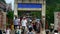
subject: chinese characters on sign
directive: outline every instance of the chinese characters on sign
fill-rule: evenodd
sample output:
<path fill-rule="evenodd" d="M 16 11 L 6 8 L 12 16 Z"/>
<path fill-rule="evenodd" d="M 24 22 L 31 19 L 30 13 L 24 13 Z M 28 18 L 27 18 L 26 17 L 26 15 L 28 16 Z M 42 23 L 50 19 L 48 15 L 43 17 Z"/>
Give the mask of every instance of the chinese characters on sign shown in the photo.
<path fill-rule="evenodd" d="M 39 4 L 35 3 L 18 3 L 18 8 L 42 8 L 42 4 L 38 3 Z"/>

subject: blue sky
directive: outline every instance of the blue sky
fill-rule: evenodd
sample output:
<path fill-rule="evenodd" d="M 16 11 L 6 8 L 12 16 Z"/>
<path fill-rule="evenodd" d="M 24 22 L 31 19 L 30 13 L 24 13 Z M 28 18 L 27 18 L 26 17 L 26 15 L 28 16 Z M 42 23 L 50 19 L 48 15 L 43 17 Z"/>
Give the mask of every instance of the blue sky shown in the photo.
<path fill-rule="evenodd" d="M 12 10 L 14 10 L 14 0 L 5 0 L 7 4 L 8 3 L 11 3 L 12 5 Z"/>

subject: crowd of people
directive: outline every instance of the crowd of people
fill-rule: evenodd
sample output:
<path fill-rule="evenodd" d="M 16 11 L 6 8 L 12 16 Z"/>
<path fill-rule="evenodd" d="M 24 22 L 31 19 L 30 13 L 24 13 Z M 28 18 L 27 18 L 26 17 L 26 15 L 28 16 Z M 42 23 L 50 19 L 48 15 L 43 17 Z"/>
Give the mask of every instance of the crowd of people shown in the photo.
<path fill-rule="evenodd" d="M 27 16 L 19 17 L 19 19 L 16 15 L 14 21 L 13 19 L 14 31 L 11 30 L 9 26 L 7 27 L 6 28 L 4 31 L 0 30 L 0 34 L 4 34 L 2 33 L 9 34 L 46 34 L 44 33 L 48 34 L 51 32 L 49 30 L 44 31 L 43 24 L 41 20 L 36 18 L 37 17 L 25 17 Z M 52 28 L 51 31 L 53 34 L 55 32 L 56 33 L 57 32 L 58 34 L 58 31 L 56 30 L 53 32 L 52 31 Z M 47 21 L 45 26 L 47 26 L 44 28 L 48 29 Z"/>
<path fill-rule="evenodd" d="M 35 18 L 35 17 L 31 19 L 28 17 L 24 16 L 19 18 L 16 16 L 15 15 L 14 24 L 14 29 L 16 30 L 16 34 L 19 34 L 17 33 L 22 34 L 33 34 L 40 33 L 40 30 L 42 26 L 41 27 L 41 23 L 42 25 L 41 20 Z"/>
<path fill-rule="evenodd" d="M 21 17 L 18 18 L 16 15 L 14 21 L 13 19 L 14 29 L 15 33 L 13 34 L 40 34 L 41 29 L 42 27 L 42 23 L 40 19 L 36 19 L 36 17 L 34 17 L 30 18 L 25 16 Z M 11 34 L 11 30 L 8 26 L 5 33 L 7 34 Z"/>

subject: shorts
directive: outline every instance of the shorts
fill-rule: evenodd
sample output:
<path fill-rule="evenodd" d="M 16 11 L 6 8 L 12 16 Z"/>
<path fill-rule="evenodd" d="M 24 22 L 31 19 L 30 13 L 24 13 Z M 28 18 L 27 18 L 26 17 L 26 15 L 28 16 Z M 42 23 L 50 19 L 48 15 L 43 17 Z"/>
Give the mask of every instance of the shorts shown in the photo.
<path fill-rule="evenodd" d="M 22 32 L 27 32 L 27 27 L 26 26 L 22 26 Z"/>

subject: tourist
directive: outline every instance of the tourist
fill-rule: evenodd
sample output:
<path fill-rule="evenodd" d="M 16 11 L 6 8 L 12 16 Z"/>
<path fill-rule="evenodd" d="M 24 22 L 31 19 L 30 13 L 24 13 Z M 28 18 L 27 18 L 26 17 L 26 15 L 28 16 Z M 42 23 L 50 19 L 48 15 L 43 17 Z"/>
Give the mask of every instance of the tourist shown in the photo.
<path fill-rule="evenodd" d="M 21 25 L 22 23 L 23 33 L 27 31 L 27 20 L 25 16 L 22 18 Z"/>
<path fill-rule="evenodd" d="M 17 27 L 16 32 L 16 34 L 21 34 L 21 30 L 22 31 L 20 26 L 20 29 L 18 25 Z"/>
<path fill-rule="evenodd" d="M 37 19 L 36 28 L 37 29 L 37 33 L 40 33 L 40 29 L 41 25 L 40 19 Z"/>
<path fill-rule="evenodd" d="M 29 31 L 25 34 L 35 34 L 35 32 L 33 28 L 31 27 L 29 27 Z"/>
<path fill-rule="evenodd" d="M 37 21 L 36 23 L 35 19 L 32 20 L 33 28 L 36 32 L 36 25 Z"/>
<path fill-rule="evenodd" d="M 14 23 L 14 29 L 18 28 L 16 27 L 19 26 L 20 18 L 19 20 L 17 16 L 15 16 Z"/>
<path fill-rule="evenodd" d="M 11 31 L 9 27 L 7 27 L 6 32 L 6 34 L 10 34 Z"/>

